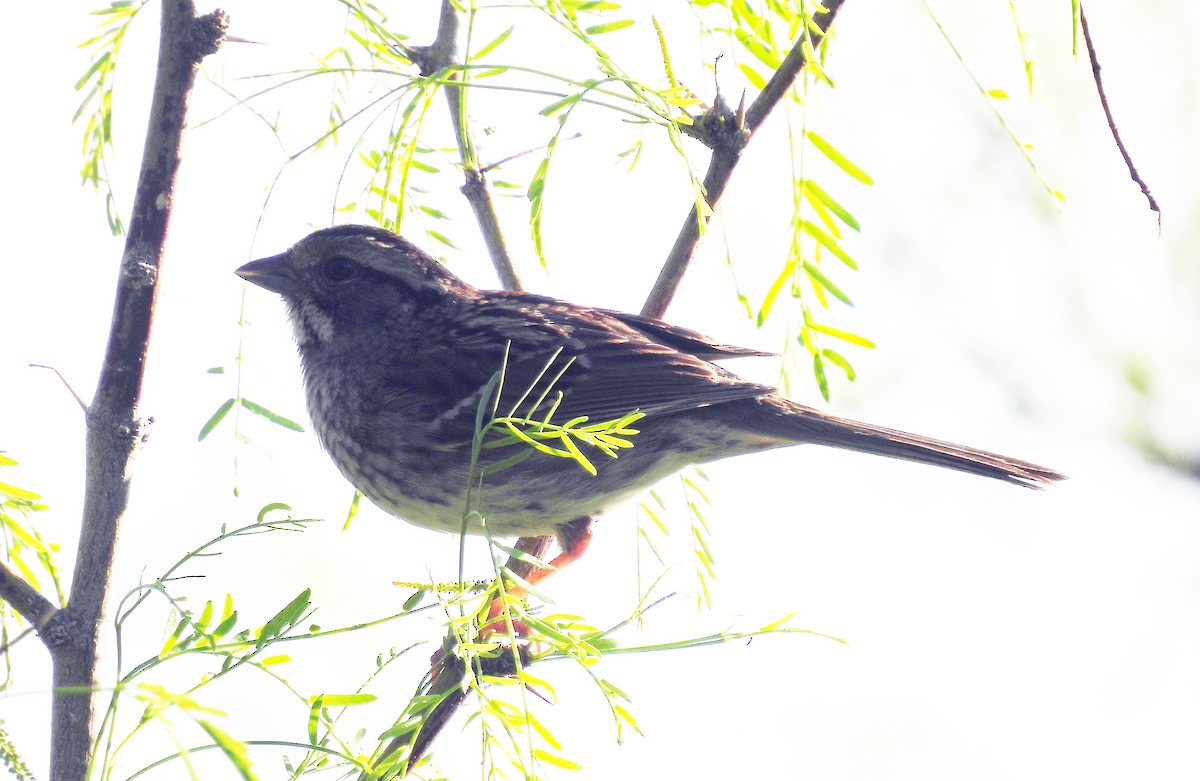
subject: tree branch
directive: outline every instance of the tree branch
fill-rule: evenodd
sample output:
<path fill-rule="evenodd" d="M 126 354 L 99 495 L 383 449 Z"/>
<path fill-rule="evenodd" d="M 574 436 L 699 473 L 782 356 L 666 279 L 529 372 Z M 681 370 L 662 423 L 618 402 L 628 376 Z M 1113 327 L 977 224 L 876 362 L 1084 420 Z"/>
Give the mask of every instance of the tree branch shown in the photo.
<path fill-rule="evenodd" d="M 222 10 L 197 18 L 193 0 L 167 0 L 163 4 L 156 80 L 140 175 L 119 272 L 109 339 L 94 399 L 87 412 L 87 472 L 79 551 L 67 606 L 53 615 L 42 634 L 52 652 L 53 686 L 50 781 L 78 781 L 87 777 L 91 754 L 97 646 L 119 524 L 128 504 L 132 456 L 145 437 L 146 422 L 137 415 L 169 217 L 172 205 L 187 103 L 200 61 L 219 47 L 228 23 Z"/>
<path fill-rule="evenodd" d="M 458 32 L 460 24 L 459 13 L 451 0 L 443 0 L 438 29 L 434 43 L 426 47 L 411 47 L 409 54 L 425 77 L 440 73 L 445 74 L 446 82 L 443 88 L 450 112 L 451 120 L 464 170 L 465 182 L 461 190 L 473 210 L 494 267 L 504 288 L 511 290 L 521 290 L 522 286 L 506 244 L 485 174 L 469 131 L 466 104 L 466 91 L 456 83 L 459 77 L 455 69 L 462 65 L 458 60 Z"/>
<path fill-rule="evenodd" d="M 824 5 L 828 12 L 813 17 L 819 31 L 803 31 L 786 57 L 762 91 L 745 112 L 731 110 L 719 94 L 712 107 L 696 120 L 697 129 L 689 134 L 699 138 L 713 150 L 703 184 L 709 208 L 715 208 L 744 150 L 757 130 L 791 87 L 795 79 L 807 63 L 806 42 L 814 50 L 819 46 L 845 0 L 826 0 Z M 675 242 L 641 311 L 642 316 L 662 318 L 672 299 L 691 261 L 700 237 L 700 218 L 694 205 L 686 217 Z M 710 218 L 704 217 L 705 225 Z"/>
<path fill-rule="evenodd" d="M 1160 233 L 1162 225 L 1162 214 L 1158 204 L 1147 184 L 1142 178 L 1121 138 L 1105 92 L 1101 78 L 1101 68 L 1083 7 L 1081 2 L 1079 9 L 1079 20 L 1100 102 L 1110 131 L 1132 179 L 1139 187 L 1151 210 L 1156 213 Z"/>
<path fill-rule="evenodd" d="M 0 600 L 4 601 L 19 615 L 29 622 L 39 633 L 59 609 L 22 578 L 0 562 Z"/>

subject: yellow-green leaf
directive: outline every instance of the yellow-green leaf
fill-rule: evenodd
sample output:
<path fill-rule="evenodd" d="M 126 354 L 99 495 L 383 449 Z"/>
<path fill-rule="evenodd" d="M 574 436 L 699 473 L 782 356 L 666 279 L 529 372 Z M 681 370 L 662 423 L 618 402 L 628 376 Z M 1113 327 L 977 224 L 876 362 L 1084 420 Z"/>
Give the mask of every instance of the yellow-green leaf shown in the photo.
<path fill-rule="evenodd" d="M 814 131 L 809 130 L 806 135 L 810 142 L 829 159 L 849 176 L 865 184 L 873 184 L 873 180 L 866 172 L 851 161 L 830 143 Z"/>
<path fill-rule="evenodd" d="M 511 26 L 491 41 L 482 47 L 471 55 L 471 60 L 477 60 L 482 58 L 493 51 L 503 43 L 510 35 L 515 26 Z"/>
<path fill-rule="evenodd" d="M 598 35 L 612 32 L 632 26 L 635 22 L 631 19 L 625 19 L 592 26 L 585 28 L 585 32 L 590 35 Z"/>
<path fill-rule="evenodd" d="M 801 230 L 808 234 L 850 268 L 857 269 L 858 265 L 848 253 L 840 247 L 836 240 L 827 233 L 819 226 L 809 220 L 803 220 L 801 224 Z"/>

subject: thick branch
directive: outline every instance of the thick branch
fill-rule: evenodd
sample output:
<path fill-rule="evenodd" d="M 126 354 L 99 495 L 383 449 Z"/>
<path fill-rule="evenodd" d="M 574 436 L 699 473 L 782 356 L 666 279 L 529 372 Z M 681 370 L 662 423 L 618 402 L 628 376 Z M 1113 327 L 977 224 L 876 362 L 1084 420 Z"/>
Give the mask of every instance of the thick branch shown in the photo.
<path fill-rule="evenodd" d="M 127 507 L 133 454 L 144 437 L 145 424 L 137 414 L 179 158 L 187 104 L 200 60 L 218 48 L 228 22 L 221 11 L 197 18 L 192 0 L 167 0 L 163 5 L 156 82 L 140 174 L 119 274 L 109 339 L 94 400 L 87 412 L 87 472 L 80 544 L 68 605 L 52 617 L 42 636 L 52 635 L 58 644 L 50 644 L 54 669 L 51 738 L 51 781 L 77 781 L 86 777 L 92 748 L 92 728 L 97 649 L 102 613 L 108 590 L 119 523 Z"/>
<path fill-rule="evenodd" d="M 828 12 L 813 17 L 819 31 L 802 32 L 789 53 L 762 91 L 744 113 L 732 111 L 719 96 L 711 109 L 698 119 L 696 135 L 712 148 L 712 155 L 703 183 L 709 208 L 715 208 L 744 150 L 757 130 L 791 87 L 795 79 L 807 63 L 805 48 L 806 40 L 814 51 L 820 44 L 845 0 L 827 0 L 824 5 Z M 675 242 L 641 311 L 644 316 L 661 318 L 669 305 L 693 256 L 700 237 L 700 219 L 694 205 L 686 217 Z"/>
<path fill-rule="evenodd" d="M 0 563 L 0 600 L 4 601 L 19 615 L 40 631 L 58 609 L 32 586 L 2 563 Z"/>

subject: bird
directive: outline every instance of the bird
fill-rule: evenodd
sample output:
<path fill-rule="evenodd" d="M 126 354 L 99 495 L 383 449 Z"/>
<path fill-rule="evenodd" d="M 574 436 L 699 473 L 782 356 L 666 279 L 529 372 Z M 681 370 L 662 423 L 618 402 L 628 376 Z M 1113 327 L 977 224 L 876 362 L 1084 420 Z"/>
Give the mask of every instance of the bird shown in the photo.
<path fill-rule="evenodd" d="M 384 511 L 419 526 L 454 533 L 485 533 L 500 537 L 556 536 L 562 551 L 548 569 L 559 568 L 581 556 L 591 538 L 592 521 L 598 514 L 690 465 L 798 444 L 814 444 L 946 468 L 1029 488 L 1042 488 L 1066 477 L 1054 469 L 980 449 L 839 417 L 785 398 L 774 387 L 740 378 L 716 361 L 768 353 L 719 343 L 700 333 L 656 319 L 523 292 L 479 289 L 461 280 L 430 255 L 396 233 L 370 225 L 341 225 L 314 231 L 281 254 L 248 262 L 235 271 L 240 277 L 282 297 L 298 348 L 308 410 L 317 438 L 347 480 Z M 617 450 L 592 454 L 593 475 L 575 459 L 546 456 L 502 433 L 481 441 L 480 434 L 492 419 L 522 420 L 525 433 L 616 420 Z"/>

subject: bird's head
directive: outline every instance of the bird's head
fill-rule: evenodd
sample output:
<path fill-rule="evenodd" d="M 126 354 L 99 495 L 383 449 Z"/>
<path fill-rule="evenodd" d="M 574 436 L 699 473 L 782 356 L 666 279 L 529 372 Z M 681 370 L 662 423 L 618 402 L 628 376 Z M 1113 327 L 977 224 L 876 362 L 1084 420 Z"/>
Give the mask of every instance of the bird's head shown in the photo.
<path fill-rule="evenodd" d="M 286 303 L 300 347 L 317 344 L 330 345 L 338 333 L 377 328 L 398 317 L 410 316 L 418 309 L 450 297 L 471 297 L 478 292 L 444 268 L 439 262 L 402 237 L 382 229 L 352 224 L 315 231 L 281 254 L 249 262 L 235 272 L 244 279 L 280 295 Z"/>

